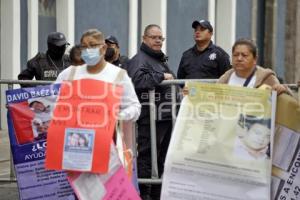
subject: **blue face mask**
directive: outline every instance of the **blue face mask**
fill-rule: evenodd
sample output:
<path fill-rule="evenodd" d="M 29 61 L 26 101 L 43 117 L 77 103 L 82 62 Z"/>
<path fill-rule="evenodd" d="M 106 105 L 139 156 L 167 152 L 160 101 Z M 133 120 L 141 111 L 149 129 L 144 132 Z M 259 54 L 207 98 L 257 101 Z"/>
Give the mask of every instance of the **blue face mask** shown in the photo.
<path fill-rule="evenodd" d="M 93 66 L 97 64 L 101 59 L 102 55 L 100 53 L 99 48 L 88 48 L 81 51 L 81 57 L 88 66 Z"/>

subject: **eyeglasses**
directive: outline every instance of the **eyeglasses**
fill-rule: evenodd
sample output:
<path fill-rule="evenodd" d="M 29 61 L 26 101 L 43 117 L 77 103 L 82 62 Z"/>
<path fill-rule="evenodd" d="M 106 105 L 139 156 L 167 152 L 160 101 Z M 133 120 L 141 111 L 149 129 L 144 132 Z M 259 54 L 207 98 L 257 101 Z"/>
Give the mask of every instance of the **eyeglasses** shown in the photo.
<path fill-rule="evenodd" d="M 101 47 L 105 44 L 101 43 L 96 43 L 96 44 L 82 45 L 80 47 L 81 51 L 82 50 L 89 48 L 98 48 L 96 47 L 101 46 Z"/>
<path fill-rule="evenodd" d="M 149 35 L 146 35 L 146 37 L 151 38 L 153 40 L 158 40 L 163 41 L 166 39 L 164 37 L 160 36 L 155 36 L 151 35 L 153 36 Z"/>

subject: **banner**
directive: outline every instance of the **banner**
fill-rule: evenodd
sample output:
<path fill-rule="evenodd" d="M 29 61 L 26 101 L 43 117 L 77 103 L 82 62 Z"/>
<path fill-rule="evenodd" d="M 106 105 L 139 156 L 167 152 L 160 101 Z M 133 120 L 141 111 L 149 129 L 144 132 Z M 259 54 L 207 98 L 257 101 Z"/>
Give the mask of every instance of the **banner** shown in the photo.
<path fill-rule="evenodd" d="M 77 196 L 81 200 L 119 200 L 124 199 L 137 200 L 141 200 L 138 194 L 126 173 L 126 172 L 120 161 L 116 148 L 113 143 L 111 145 L 110 151 L 110 155 L 109 168 L 108 173 L 104 174 L 86 173 L 69 173 L 68 177 L 71 184 Z"/>
<path fill-rule="evenodd" d="M 8 127 L 12 154 L 16 175 L 20 198 L 22 200 L 37 199 L 50 200 L 55 199 L 59 200 L 72 199 L 76 199 L 72 189 L 68 183 L 66 173 L 61 171 L 57 171 L 45 170 L 44 165 L 45 153 L 47 145 L 46 139 L 48 126 L 51 119 L 51 115 L 58 91 L 60 85 L 51 85 L 49 86 L 40 86 L 33 88 L 27 88 L 11 90 L 6 90 L 6 97 L 8 113 Z"/>
<path fill-rule="evenodd" d="M 276 123 L 276 131 L 275 135 L 273 160 L 272 179 L 272 200 L 300 200 L 300 106 L 298 102 L 290 96 L 283 94 L 278 97 Z"/>
<path fill-rule="evenodd" d="M 63 82 L 59 93 L 58 100 L 53 113 L 53 118 L 49 126 L 47 154 L 46 155 L 46 168 L 59 170 L 62 169 L 74 171 L 101 173 L 106 173 L 108 169 L 109 152 L 118 112 L 123 88 L 110 83 L 91 79 L 82 79 L 69 82 Z"/>
<path fill-rule="evenodd" d="M 183 99 L 173 132 L 167 155 L 163 179 L 161 200 L 184 199 L 245 200 L 265 200 L 270 199 L 271 163 L 270 154 L 274 129 L 274 122 L 276 99 L 276 94 L 271 95 L 270 91 L 216 84 L 206 84 L 194 82 L 188 83 L 189 95 Z"/>
<path fill-rule="evenodd" d="M 137 170 L 136 149 L 136 143 L 135 139 L 136 135 L 135 130 L 135 124 L 131 121 L 123 121 L 119 120 L 116 129 L 116 146 L 118 154 L 122 164 L 123 165 L 126 172 L 132 183 L 137 191 L 139 191 L 138 184 Z"/>

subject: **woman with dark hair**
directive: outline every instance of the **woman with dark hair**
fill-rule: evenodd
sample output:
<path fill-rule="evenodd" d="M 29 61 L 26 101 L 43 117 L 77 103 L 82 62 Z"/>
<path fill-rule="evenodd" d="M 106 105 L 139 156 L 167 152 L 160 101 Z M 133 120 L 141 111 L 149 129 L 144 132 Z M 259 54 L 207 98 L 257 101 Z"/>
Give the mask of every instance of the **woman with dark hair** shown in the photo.
<path fill-rule="evenodd" d="M 88 142 L 89 144 L 87 137 L 85 135 L 81 134 L 79 136 L 78 142 L 78 146 L 83 147 L 88 147 Z"/>
<path fill-rule="evenodd" d="M 76 44 L 78 45 L 74 45 L 70 50 L 69 56 L 71 64 L 71 65 L 76 66 L 83 65 L 84 63 L 83 59 L 81 57 L 81 52 L 80 45 Z"/>
<path fill-rule="evenodd" d="M 277 91 L 278 95 L 284 92 L 290 93 L 289 89 L 285 86 L 281 85 L 274 72 L 270 69 L 264 68 L 257 65 L 257 59 L 258 57 L 256 44 L 252 40 L 244 38 L 237 40 L 234 44 L 232 48 L 232 69 L 228 70 L 224 75 L 222 75 L 218 81 L 218 83 L 224 83 L 226 84 L 240 86 L 253 88 L 257 88 L 264 84 L 269 85 L 273 90 Z"/>
<path fill-rule="evenodd" d="M 261 67 L 257 65 L 257 61 L 258 55 L 256 44 L 252 40 L 243 38 L 237 40 L 234 44 L 232 48 L 232 68 L 225 72 L 220 78 L 217 83 L 239 86 L 253 88 L 258 88 L 263 85 L 267 85 L 277 92 L 278 95 L 285 92 L 293 96 L 293 95 L 290 89 L 281 84 L 276 76 L 275 72 L 270 69 Z M 185 86 L 183 90 L 183 94 L 187 96 L 189 89 Z"/>

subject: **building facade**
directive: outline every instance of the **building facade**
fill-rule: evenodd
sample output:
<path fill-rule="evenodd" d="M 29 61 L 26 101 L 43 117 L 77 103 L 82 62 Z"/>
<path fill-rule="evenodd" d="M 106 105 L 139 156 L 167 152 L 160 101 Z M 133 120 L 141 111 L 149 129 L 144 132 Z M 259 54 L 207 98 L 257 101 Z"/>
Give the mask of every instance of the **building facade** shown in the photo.
<path fill-rule="evenodd" d="M 288 83 L 294 83 L 300 79 L 300 27 L 298 23 L 300 19 L 300 1 L 276 0 L 167 0 L 1 0 L 0 7 L 1 20 L 0 25 L 1 49 L 0 58 L 1 62 L 0 71 L 1 79 L 16 79 L 20 71 L 25 68 L 26 61 L 34 56 L 39 51 L 45 51 L 47 34 L 52 31 L 59 31 L 64 33 L 71 45 L 78 43 L 81 35 L 86 29 L 97 28 L 107 35 L 115 35 L 119 40 L 122 54 L 132 57 L 137 51 L 141 42 L 144 27 L 152 22 L 160 25 L 166 38 L 163 49 L 169 57 L 169 63 L 172 70 L 176 72 L 183 52 L 194 44 L 193 37 L 192 21 L 199 19 L 208 19 L 214 27 L 214 42 L 225 50 L 231 56 L 231 46 L 237 38 L 245 37 L 251 38 L 257 42 L 259 49 L 259 64 L 273 69 Z M 4 101 L 4 88 L 2 87 L 1 94 L 2 106 Z"/>

